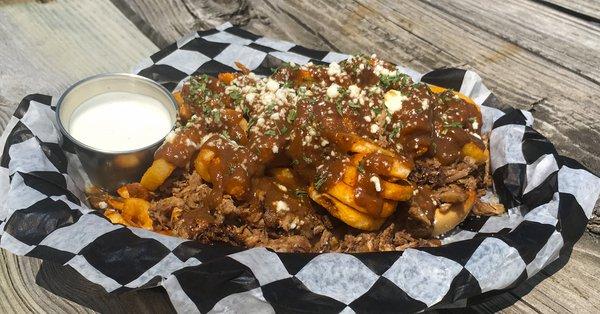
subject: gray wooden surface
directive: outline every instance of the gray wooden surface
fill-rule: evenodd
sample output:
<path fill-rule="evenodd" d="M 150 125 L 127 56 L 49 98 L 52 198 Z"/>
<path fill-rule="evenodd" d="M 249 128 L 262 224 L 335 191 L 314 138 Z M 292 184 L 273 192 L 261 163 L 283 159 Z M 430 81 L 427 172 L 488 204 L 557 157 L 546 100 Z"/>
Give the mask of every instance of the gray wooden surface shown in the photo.
<path fill-rule="evenodd" d="M 312 47 L 353 53 L 360 52 L 376 53 L 388 60 L 423 71 L 442 66 L 459 66 L 476 70 L 503 102 L 514 107 L 533 109 L 537 128 L 551 139 L 562 153 L 580 160 L 596 173 L 600 173 L 600 150 L 595 143 L 600 134 L 600 0 L 542 0 L 522 1 L 434 0 L 412 1 L 374 0 L 336 1 L 302 0 L 291 1 L 275 0 L 220 1 L 216 0 L 46 0 L 42 1 L 0 0 L 0 129 L 3 129 L 15 106 L 25 94 L 36 92 L 58 95 L 73 81 L 99 72 L 128 71 L 142 58 L 195 29 L 205 29 L 229 20 L 254 32 L 303 44 Z M 85 281 L 71 268 L 0 252 L 0 312 L 173 312 L 164 291 L 155 289 L 112 295 Z M 563 257 L 529 281 L 517 288 L 471 308 L 479 312 L 600 312 L 600 294 L 597 283 L 600 279 L 599 219 L 595 218 L 587 225 L 590 230 L 576 245 L 570 259 Z"/>

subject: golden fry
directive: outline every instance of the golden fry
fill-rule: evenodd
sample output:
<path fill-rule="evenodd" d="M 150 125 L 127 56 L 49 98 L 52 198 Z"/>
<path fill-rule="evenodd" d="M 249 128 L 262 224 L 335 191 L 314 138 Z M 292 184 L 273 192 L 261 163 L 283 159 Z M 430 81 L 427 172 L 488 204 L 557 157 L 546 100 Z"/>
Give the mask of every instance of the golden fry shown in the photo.
<path fill-rule="evenodd" d="M 184 99 L 182 94 L 181 91 L 176 91 L 172 93 L 172 94 L 177 104 L 180 105 L 184 103 Z"/>
<path fill-rule="evenodd" d="M 391 163 L 387 169 L 375 169 L 378 171 L 374 172 L 378 175 L 385 176 L 392 178 L 402 179 L 406 179 L 412 170 L 411 167 L 397 158 L 394 158 Z M 351 159 L 352 164 L 358 166 L 364 158 L 368 158 L 368 154 L 359 153 L 352 156 Z"/>
<path fill-rule="evenodd" d="M 131 221 L 137 226 L 141 227 L 145 229 L 152 230 L 153 225 L 148 210 L 150 206 L 149 202 L 145 200 L 137 198 L 129 198 L 125 199 L 125 203 L 124 207 L 122 211 L 122 217 L 127 221 Z"/>
<path fill-rule="evenodd" d="M 375 153 L 379 153 L 385 155 L 392 156 L 396 155 L 392 152 L 379 146 L 376 144 L 364 139 L 357 136 L 352 136 L 352 143 L 350 147 L 350 151 L 356 153 L 362 154 Z"/>
<path fill-rule="evenodd" d="M 124 204 L 123 202 L 118 200 L 111 197 L 112 198 L 107 199 L 107 204 L 108 202 L 109 207 L 114 209 L 121 210 L 124 208 Z"/>
<path fill-rule="evenodd" d="M 358 170 L 356 166 L 348 166 L 345 170 L 342 180 L 344 183 L 348 185 L 353 187 L 356 186 L 358 178 Z"/>
<path fill-rule="evenodd" d="M 131 224 L 127 223 L 121 215 L 120 213 L 113 209 L 108 209 L 103 212 L 104 216 L 108 218 L 111 222 L 117 224 L 129 225 Z"/>
<path fill-rule="evenodd" d="M 335 217 L 341 220 L 345 223 L 353 227 L 361 230 L 372 231 L 379 229 L 385 220 L 385 218 L 376 218 L 360 212 L 344 204 L 333 197 L 326 194 L 319 194 L 311 185 L 309 188 L 309 197 L 322 206 Z"/>
<path fill-rule="evenodd" d="M 144 174 L 140 181 L 141 185 L 149 191 L 153 191 L 157 189 L 171 174 L 176 167 L 174 165 L 163 159 L 156 159 Z"/>
<path fill-rule="evenodd" d="M 382 210 L 380 215 L 379 216 L 379 217 L 384 218 L 386 218 L 392 215 L 396 210 L 397 203 L 396 201 L 384 200 Z"/>
<path fill-rule="evenodd" d="M 120 197 L 125 198 L 129 198 L 130 196 L 129 192 L 126 185 L 123 185 L 117 189 L 117 193 Z"/>
<path fill-rule="evenodd" d="M 405 201 L 409 200 L 412 196 L 413 190 L 412 185 L 408 184 L 403 185 L 389 182 L 384 180 L 380 180 L 382 189 L 381 194 L 383 198 L 391 200 L 400 201 Z"/>
<path fill-rule="evenodd" d="M 485 163 L 489 158 L 489 151 L 486 149 L 482 149 L 475 144 L 471 142 L 469 142 L 462 147 L 462 153 L 464 156 L 468 156 L 474 159 L 478 164 Z"/>
<path fill-rule="evenodd" d="M 211 182 L 210 172 L 209 171 L 211 162 L 215 156 L 215 152 L 211 150 L 207 149 L 201 149 L 198 154 L 194 162 L 194 166 L 196 171 L 205 182 Z"/>
<path fill-rule="evenodd" d="M 365 214 L 377 217 L 381 214 L 380 209 L 372 208 L 365 208 L 356 203 L 354 189 L 348 185 L 342 182 L 338 182 L 331 186 L 326 192 L 331 196 L 337 199 L 337 200 L 354 209 Z"/>

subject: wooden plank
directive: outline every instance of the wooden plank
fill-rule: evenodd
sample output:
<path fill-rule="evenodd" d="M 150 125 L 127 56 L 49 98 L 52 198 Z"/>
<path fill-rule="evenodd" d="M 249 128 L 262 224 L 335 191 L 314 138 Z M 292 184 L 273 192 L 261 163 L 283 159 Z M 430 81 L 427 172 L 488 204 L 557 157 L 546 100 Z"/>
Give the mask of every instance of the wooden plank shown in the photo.
<path fill-rule="evenodd" d="M 148 39 L 108 1 L 87 0 L 83 1 L 67 0 L 46 3 L 9 1 L 0 5 L 0 131 L 4 128 L 17 103 L 27 94 L 37 92 L 59 95 L 68 85 L 84 77 L 102 72 L 129 71 L 142 58 L 156 51 L 157 47 Z M 100 287 L 86 281 L 72 269 L 31 258 L 18 257 L 2 250 L 0 256 L 0 313 L 47 312 L 128 312 L 132 309 L 145 312 L 173 312 L 172 308 L 165 294 L 159 290 L 142 291 L 120 295 L 109 295 Z"/>
<path fill-rule="evenodd" d="M 515 0 L 483 2 L 476 0 L 468 0 L 454 1 L 444 0 L 440 1 L 424 0 L 432 6 L 446 14 L 458 17 L 462 20 L 518 46 L 548 59 L 551 63 L 555 63 L 575 72 L 597 83 L 600 82 L 600 39 L 600 26 L 582 20 L 538 3 Z"/>
<path fill-rule="evenodd" d="M 57 95 L 69 85 L 84 77 L 103 72 L 129 71 L 144 57 L 158 50 L 154 44 L 139 32 L 133 24 L 127 19 L 108 1 L 82 1 L 64 0 L 41 4 L 37 2 L 5 4 L 0 7 L 0 58 L 2 65 L 0 80 L 1 102 L 13 105 L 0 107 L 0 129 L 3 129 L 16 104 L 27 94 L 37 92 Z"/>
<path fill-rule="evenodd" d="M 574 1 L 570 0 L 533 0 L 545 4 L 557 9 L 563 8 L 567 10 L 566 12 L 573 15 L 583 19 L 598 23 L 600 22 L 600 1 L 594 0 L 578 0 Z"/>
<path fill-rule="evenodd" d="M 236 23 L 246 23 L 249 15 L 247 1 L 219 1 L 213 0 L 199 1 L 171 0 L 167 1 L 161 0 L 110 0 L 131 20 L 159 47 L 164 47 L 194 30 L 211 28 L 229 21 Z"/>
<path fill-rule="evenodd" d="M 119 294 L 109 294 L 103 288 L 88 281 L 71 268 L 26 257 L 18 257 L 2 250 L 0 254 L 0 313 L 7 313 L 117 313 L 129 313 L 133 312 L 146 313 L 174 313 L 173 309 L 163 288 L 159 288 Z"/>

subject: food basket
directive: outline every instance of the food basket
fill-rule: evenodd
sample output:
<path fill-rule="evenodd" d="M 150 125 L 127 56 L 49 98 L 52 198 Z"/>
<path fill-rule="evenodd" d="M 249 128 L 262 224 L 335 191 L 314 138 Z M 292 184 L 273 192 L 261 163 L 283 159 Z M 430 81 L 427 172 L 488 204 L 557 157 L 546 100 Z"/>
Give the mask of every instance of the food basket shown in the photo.
<path fill-rule="evenodd" d="M 360 312 L 417 311 L 432 307 L 438 308 L 464 306 L 484 293 L 512 288 L 534 275 L 562 254 L 566 255 L 582 234 L 600 193 L 600 179 L 572 159 L 559 155 L 552 144 L 532 128 L 533 118 L 529 112 L 503 107 L 474 71 L 450 68 L 441 69 L 422 74 L 406 68 L 398 68 L 416 80 L 455 90 L 472 98 L 481 108 L 484 120 L 482 132 L 489 133 L 492 172 L 495 194 L 508 210 L 505 215 L 490 217 L 470 217 L 443 239 L 441 247 L 408 249 L 402 252 L 301 254 L 297 253 L 277 253 L 264 248 L 247 249 L 217 245 L 209 245 L 112 223 L 88 206 L 84 192 L 86 177 L 75 154 L 60 147 L 52 97 L 38 94 L 26 96 L 19 105 L 0 140 L 0 246 L 14 254 L 34 257 L 70 266 L 87 279 L 113 292 L 160 286 L 165 288 L 175 308 L 181 312 L 235 311 L 252 312 Z M 284 62 L 300 64 L 338 62 L 348 56 L 340 53 L 313 50 L 288 42 L 265 38 L 226 24 L 215 29 L 194 33 L 156 53 L 139 65 L 135 72 L 158 82 L 170 90 L 175 90 L 191 75 L 205 73 L 211 75 L 226 71 L 235 71 L 234 61 L 240 62 L 259 75 L 269 75 L 272 68 Z"/>

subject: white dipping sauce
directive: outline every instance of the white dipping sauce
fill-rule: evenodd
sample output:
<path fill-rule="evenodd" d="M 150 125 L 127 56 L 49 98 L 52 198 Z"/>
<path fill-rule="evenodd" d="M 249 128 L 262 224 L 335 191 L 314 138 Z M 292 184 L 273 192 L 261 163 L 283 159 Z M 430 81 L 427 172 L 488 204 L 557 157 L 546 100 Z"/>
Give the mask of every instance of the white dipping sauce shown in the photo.
<path fill-rule="evenodd" d="M 68 132 L 77 140 L 96 149 L 104 151 L 124 151 L 142 148 L 157 142 L 169 133 L 173 124 L 168 110 L 157 100 L 149 96 L 125 92 L 109 92 L 92 97 L 87 100 L 74 110 L 69 123 Z"/>

